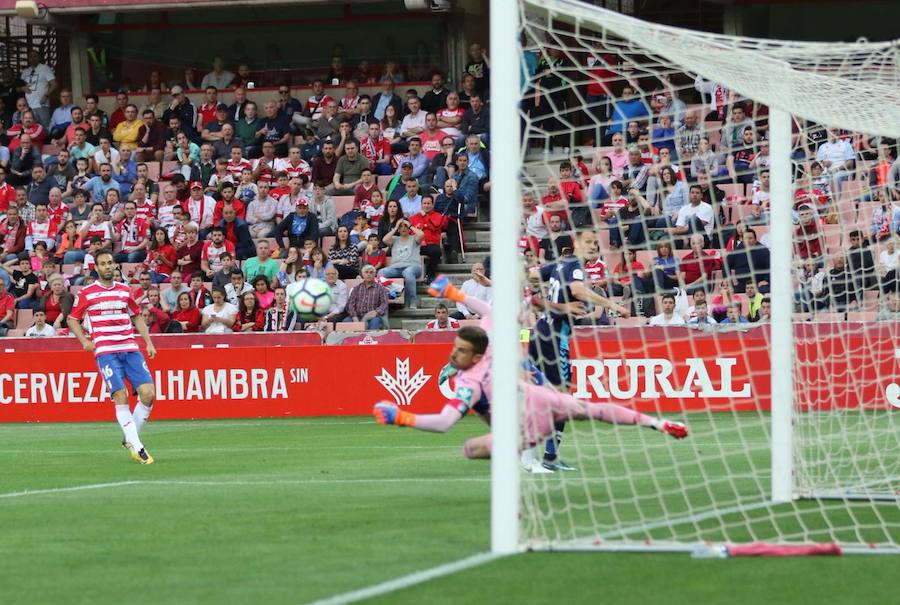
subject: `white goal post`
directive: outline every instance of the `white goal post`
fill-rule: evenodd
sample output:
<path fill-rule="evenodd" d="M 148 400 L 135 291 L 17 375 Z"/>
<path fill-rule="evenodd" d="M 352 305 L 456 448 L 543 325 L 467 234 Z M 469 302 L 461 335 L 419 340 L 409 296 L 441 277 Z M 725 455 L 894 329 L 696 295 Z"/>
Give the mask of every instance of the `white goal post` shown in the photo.
<path fill-rule="evenodd" d="M 643 21 L 574 0 L 490 0 L 491 219 L 491 270 L 493 283 L 492 552 L 503 555 L 525 549 L 692 550 L 705 544 L 769 543 L 779 545 L 837 544 L 846 552 L 900 553 L 900 412 L 889 404 L 898 374 L 892 341 L 900 337 L 897 321 L 875 325 L 875 312 L 890 305 L 890 291 L 881 272 L 851 306 L 807 308 L 804 266 L 819 263 L 828 280 L 841 259 L 850 259 L 849 238 L 875 224 L 873 190 L 891 199 L 890 172 L 878 169 L 882 141 L 900 141 L 900 42 L 819 43 L 754 39 L 692 31 Z M 678 361 L 732 356 L 754 391 L 765 384 L 765 403 L 717 401 L 699 405 L 689 383 L 652 411 L 673 414 L 697 430 L 684 442 L 662 441 L 658 435 L 624 426 L 567 427 L 562 452 L 579 470 L 537 476 L 522 472 L 519 462 L 520 375 L 523 304 L 523 230 L 518 221 L 523 193 L 553 199 L 560 163 L 582 155 L 590 173 L 578 175 L 592 222 L 570 226 L 573 232 L 594 227 L 600 246 L 598 260 L 625 257 L 626 241 L 613 248 L 602 198 L 593 199 L 594 166 L 607 148 L 622 153 L 607 137 L 612 131 L 633 140 L 655 183 L 640 192 L 661 214 L 667 190 L 655 137 L 687 113 L 702 111 L 723 119 L 704 119 L 704 136 L 719 159 L 721 189 L 735 193 L 712 203 L 729 221 L 709 234 L 715 254 L 730 255 L 735 223 L 758 224 L 772 263 L 765 271 L 771 314 L 767 325 L 738 331 L 665 328 L 664 336 L 649 336 L 634 318 L 574 334 L 574 346 L 586 346 L 609 374 L 617 366 L 606 358 L 631 369 L 631 381 L 654 379 L 649 361 L 666 351 L 678 375 Z M 744 173 L 734 169 L 739 157 L 724 139 L 734 105 L 752 107 L 753 157 Z M 807 234 L 801 195 L 809 195 L 824 249 L 797 259 L 797 233 Z M 649 110 L 632 134 L 629 113 L 613 113 L 623 86 Z M 816 155 L 817 146 L 852 141 L 856 159 L 842 165 Z M 828 199 L 817 208 L 815 163 L 824 165 Z M 887 233 L 863 234 L 882 250 L 891 237 L 890 215 Z M 641 220 L 648 236 L 637 257 L 647 259 L 654 249 L 645 215 Z M 674 161 L 680 178 L 694 185 L 690 162 Z M 609 94 L 591 95 L 587 87 L 602 81 Z M 629 380 L 602 377 L 610 391 Z M 555 87 L 541 88 L 540 73 L 550 73 Z M 731 281 L 724 261 L 715 283 Z M 751 218 L 758 197 L 768 212 Z M 763 172 L 769 172 L 764 196 L 757 196 Z M 572 375 L 583 390 L 592 377 Z M 659 305 L 659 287 L 644 298 Z M 606 276 L 613 273 L 612 262 L 601 263 Z M 677 105 L 680 95 L 700 100 Z M 551 56 L 535 73 L 533 62 Z M 763 283 L 755 269 L 748 281 Z"/>

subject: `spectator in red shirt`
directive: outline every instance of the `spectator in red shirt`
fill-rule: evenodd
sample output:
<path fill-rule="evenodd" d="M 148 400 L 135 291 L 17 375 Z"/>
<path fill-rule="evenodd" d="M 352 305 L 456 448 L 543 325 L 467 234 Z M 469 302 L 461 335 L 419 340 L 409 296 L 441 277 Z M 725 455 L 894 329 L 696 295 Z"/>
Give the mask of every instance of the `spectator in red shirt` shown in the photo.
<path fill-rule="evenodd" d="M 360 263 L 364 266 L 369 265 L 373 267 L 377 270 L 383 267 L 386 262 L 386 250 L 380 246 L 380 239 L 378 235 L 373 233 L 368 236 L 365 249 L 360 256 Z"/>
<path fill-rule="evenodd" d="M 434 211 L 434 201 L 431 195 L 422 196 L 421 211 L 412 215 L 410 221 L 412 225 L 424 232 L 424 238 L 421 245 L 420 251 L 425 257 L 425 281 L 429 283 L 437 276 L 437 268 L 442 259 L 443 253 L 441 245 L 442 234 L 447 229 L 449 222 L 448 216 Z"/>
<path fill-rule="evenodd" d="M 27 229 L 25 222 L 19 216 L 19 210 L 17 206 L 13 205 L 7 209 L 6 218 L 0 221 L 0 261 L 6 262 L 17 258 L 18 254 L 25 250 L 25 244 Z"/>
<path fill-rule="evenodd" d="M 721 258 L 718 253 L 710 250 L 704 250 L 704 238 L 702 234 L 696 233 L 690 237 L 690 251 L 679 262 L 679 271 L 682 275 L 683 282 L 689 294 L 698 289 L 708 289 L 711 283 L 714 272 L 721 268 Z"/>
<path fill-rule="evenodd" d="M 185 241 L 181 247 L 177 249 L 176 253 L 177 259 L 177 265 L 183 274 L 186 281 L 190 281 L 191 275 L 200 271 L 202 258 L 204 250 L 204 242 L 198 241 L 198 227 L 193 223 L 189 223 L 185 228 Z"/>
<path fill-rule="evenodd" d="M 801 259 L 813 258 L 817 258 L 821 257 L 823 250 L 822 242 L 815 210 L 808 204 L 802 204 L 798 207 L 799 219 L 799 224 L 795 232 L 794 239 L 797 252 Z"/>
<path fill-rule="evenodd" d="M 33 112 L 29 110 L 22 113 L 22 120 L 20 124 L 16 124 L 7 131 L 7 135 L 10 140 L 8 146 L 10 153 L 14 152 L 20 146 L 23 135 L 28 135 L 33 147 L 40 151 L 45 141 L 46 132 L 42 125 L 35 120 Z"/>
<path fill-rule="evenodd" d="M 200 310 L 193 304 L 191 293 L 183 292 L 178 295 L 175 309 L 171 315 L 171 321 L 180 324 L 182 333 L 198 333 L 201 320 Z"/>
<path fill-rule="evenodd" d="M 264 327 L 265 315 L 263 310 L 258 303 L 255 291 L 251 290 L 246 292 L 241 296 L 239 304 L 239 311 L 233 328 L 235 332 L 263 331 Z"/>
<path fill-rule="evenodd" d="M 7 292 L 5 281 L 0 279 L 0 337 L 5 336 L 9 330 L 15 328 L 16 314 L 16 303 L 14 298 L 11 294 Z"/>
<path fill-rule="evenodd" d="M 176 265 L 177 254 L 175 249 L 172 245 L 164 228 L 158 227 L 154 232 L 150 251 L 148 254 L 147 263 L 150 271 L 151 279 L 154 283 L 162 283 L 168 281 L 172 271 Z"/>
<path fill-rule="evenodd" d="M 47 323 L 52 325 L 57 331 L 66 327 L 66 319 L 74 303 L 74 296 L 66 290 L 65 278 L 60 273 L 54 273 L 48 278 L 49 290 L 42 298 L 42 306 L 45 311 Z"/>
<path fill-rule="evenodd" d="M 427 113 L 425 120 L 425 130 L 419 133 L 418 137 L 421 141 L 422 147 L 422 152 L 430 163 L 436 155 L 442 151 L 441 146 L 442 139 L 448 135 L 437 127 L 437 117 L 435 113 Z"/>

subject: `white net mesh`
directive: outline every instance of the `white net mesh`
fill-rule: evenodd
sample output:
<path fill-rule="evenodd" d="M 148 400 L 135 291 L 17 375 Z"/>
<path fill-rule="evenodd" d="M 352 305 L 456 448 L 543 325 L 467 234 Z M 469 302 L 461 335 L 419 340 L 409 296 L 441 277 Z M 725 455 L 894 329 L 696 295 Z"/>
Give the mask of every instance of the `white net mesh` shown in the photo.
<path fill-rule="evenodd" d="M 630 311 L 628 319 L 596 307 L 591 315 L 548 323 L 552 333 L 541 338 L 540 311 L 533 306 L 531 356 L 538 365 L 549 365 L 567 343 L 572 361 L 569 387 L 581 398 L 614 403 L 687 422 L 691 436 L 683 442 L 635 426 L 569 422 L 557 454 L 577 471 L 523 475 L 523 539 L 530 547 L 686 547 L 706 542 L 838 543 L 847 548 L 900 550 L 900 441 L 897 343 L 900 335 L 900 298 L 896 297 L 900 196 L 896 138 L 900 138 L 898 43 L 827 44 L 756 40 L 688 31 L 645 22 L 576 2 L 520 0 L 524 46 L 522 56 L 523 185 L 527 199 L 521 247 L 531 267 L 553 263 L 569 237 L 575 241 L 593 289 Z M 792 504 L 771 503 L 769 282 L 770 278 L 768 106 L 793 115 L 791 171 L 794 244 L 795 402 Z M 665 294 L 678 293 L 671 315 Z M 536 296 L 554 295 L 534 285 Z"/>

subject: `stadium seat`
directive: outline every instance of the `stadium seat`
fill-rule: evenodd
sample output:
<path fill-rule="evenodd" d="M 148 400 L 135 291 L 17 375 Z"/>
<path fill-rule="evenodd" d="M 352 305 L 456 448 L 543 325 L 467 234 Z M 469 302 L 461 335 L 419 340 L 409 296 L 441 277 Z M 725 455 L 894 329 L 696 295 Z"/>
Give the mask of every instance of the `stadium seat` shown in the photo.
<path fill-rule="evenodd" d="M 813 321 L 818 322 L 837 322 L 841 323 L 846 321 L 845 313 L 839 312 L 826 312 L 822 313 L 817 313 L 812 316 Z"/>
<path fill-rule="evenodd" d="M 17 329 L 12 329 L 7 332 L 6 338 L 19 338 L 25 336 L 26 329 L 15 328 Z"/>
<path fill-rule="evenodd" d="M 336 344 L 345 345 L 359 345 L 361 341 L 368 337 L 373 341 L 372 344 L 410 344 L 410 338 L 408 332 L 401 330 L 389 330 L 387 331 L 380 331 L 368 332 L 364 334 L 358 333 L 347 334 Z"/>
<path fill-rule="evenodd" d="M 354 196 L 333 196 L 332 199 L 335 204 L 336 216 L 339 218 L 352 209 L 353 205 Z"/>
<path fill-rule="evenodd" d="M 644 316 L 637 316 L 635 317 L 631 317 L 625 318 L 621 317 L 616 320 L 615 325 L 619 327 L 637 327 L 645 325 L 647 320 Z"/>
<path fill-rule="evenodd" d="M 459 320 L 460 327 L 471 326 L 480 327 L 481 323 L 481 319 L 465 319 L 463 320 Z"/>
<path fill-rule="evenodd" d="M 25 330 L 33 325 L 34 322 L 33 317 L 33 311 L 29 309 L 19 309 L 16 313 L 16 328 L 19 329 Z"/>
<path fill-rule="evenodd" d="M 710 144 L 714 149 L 718 149 L 718 146 L 721 139 L 721 127 L 722 123 L 718 121 L 708 121 L 704 123 L 705 130 L 710 142 Z"/>
<path fill-rule="evenodd" d="M 871 322 L 876 321 L 877 317 L 877 311 L 857 311 L 848 313 L 848 321 L 861 322 Z"/>
<path fill-rule="evenodd" d="M 177 162 L 173 161 L 163 161 L 161 169 L 161 175 L 168 175 L 176 171 L 178 167 Z"/>
<path fill-rule="evenodd" d="M 154 181 L 158 181 L 160 176 L 160 163 L 153 161 L 155 162 L 147 162 L 148 172 L 148 177 Z"/>
<path fill-rule="evenodd" d="M 353 332 L 366 331 L 365 323 L 360 321 L 361 322 L 339 322 L 335 324 L 335 331 L 340 332 Z"/>
<path fill-rule="evenodd" d="M 393 177 L 392 175 L 382 175 L 377 177 L 377 185 L 380 190 L 385 190 L 390 183 Z"/>

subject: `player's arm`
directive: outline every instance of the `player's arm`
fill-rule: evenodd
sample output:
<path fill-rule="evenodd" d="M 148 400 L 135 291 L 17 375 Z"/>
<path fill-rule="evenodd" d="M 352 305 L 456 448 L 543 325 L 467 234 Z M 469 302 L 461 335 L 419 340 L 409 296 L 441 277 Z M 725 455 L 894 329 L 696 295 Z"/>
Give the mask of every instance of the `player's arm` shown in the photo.
<path fill-rule="evenodd" d="M 579 300 L 586 303 L 591 303 L 617 312 L 626 317 L 630 316 L 629 310 L 615 303 L 606 297 L 596 293 L 580 281 L 574 281 L 568 285 L 573 295 Z"/>
<path fill-rule="evenodd" d="M 89 352 L 93 352 L 95 348 L 93 342 L 86 336 L 82 327 L 80 319 L 74 317 L 71 313 L 67 319 L 67 325 L 71 333 L 74 334 L 81 344 L 85 351 Z"/>
<path fill-rule="evenodd" d="M 373 413 L 378 424 L 404 426 L 418 429 L 423 431 L 443 433 L 449 431 L 464 415 L 457 406 L 458 401 L 455 399 L 448 402 L 439 414 L 416 414 L 404 411 L 391 402 L 380 402 L 375 405 Z"/>
<path fill-rule="evenodd" d="M 151 339 L 146 323 L 141 315 L 138 314 L 134 316 L 134 323 L 137 330 L 144 340 L 146 345 L 147 355 L 151 360 L 156 356 L 156 351 Z"/>

